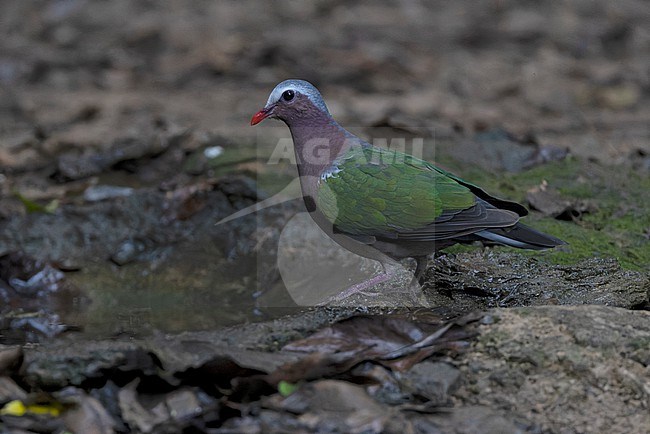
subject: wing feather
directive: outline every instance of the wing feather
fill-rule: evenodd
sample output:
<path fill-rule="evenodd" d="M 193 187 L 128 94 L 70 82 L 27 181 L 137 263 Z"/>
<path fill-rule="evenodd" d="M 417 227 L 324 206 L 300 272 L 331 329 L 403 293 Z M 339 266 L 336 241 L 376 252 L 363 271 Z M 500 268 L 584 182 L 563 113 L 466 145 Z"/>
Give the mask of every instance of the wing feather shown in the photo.
<path fill-rule="evenodd" d="M 436 241 L 469 234 L 486 229 L 508 227 L 517 223 L 521 210 L 516 208 L 498 209 L 492 202 L 500 203 L 498 199 L 490 200 L 476 197 L 471 184 L 465 185 L 456 178 L 430 164 L 412 157 L 395 156 L 395 151 L 369 147 L 355 147 L 335 160 L 326 177 L 320 179 L 318 195 L 318 207 L 338 231 L 358 238 L 373 237 L 411 241 Z M 376 158 L 376 152 L 390 154 L 383 158 Z M 387 165 L 381 161 L 392 162 Z"/>

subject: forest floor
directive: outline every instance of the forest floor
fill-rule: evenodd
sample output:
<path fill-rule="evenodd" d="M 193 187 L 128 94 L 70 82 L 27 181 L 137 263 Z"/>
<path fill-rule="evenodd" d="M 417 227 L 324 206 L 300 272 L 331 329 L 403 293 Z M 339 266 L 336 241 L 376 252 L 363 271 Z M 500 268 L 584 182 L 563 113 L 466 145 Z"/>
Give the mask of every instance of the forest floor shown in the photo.
<path fill-rule="evenodd" d="M 643 1 L 520 4 L 512 1 L 443 3 L 432 9 L 420 2 L 347 3 L 320 1 L 304 4 L 289 2 L 111 2 L 72 0 L 47 3 L 10 1 L 0 6 L 2 39 L 0 61 L 0 431 L 21 432 L 425 432 L 601 432 L 642 433 L 650 426 L 650 82 L 650 10 Z M 298 177 L 290 158 L 272 158 L 290 136 L 284 125 L 268 121 L 253 128 L 248 123 L 276 83 L 287 78 L 305 78 L 318 86 L 335 118 L 347 128 L 376 143 L 403 144 L 408 153 L 422 148 L 422 155 L 496 196 L 523 203 L 532 211 L 523 222 L 567 241 L 568 245 L 540 253 L 480 245 L 452 247 L 430 259 L 422 292 L 408 291 L 410 262 L 391 282 L 330 307 L 313 307 L 347 286 L 377 271 L 376 265 L 344 251 L 315 229 L 300 202 L 293 200 L 223 224 L 216 223 L 244 208 L 281 192 Z"/>

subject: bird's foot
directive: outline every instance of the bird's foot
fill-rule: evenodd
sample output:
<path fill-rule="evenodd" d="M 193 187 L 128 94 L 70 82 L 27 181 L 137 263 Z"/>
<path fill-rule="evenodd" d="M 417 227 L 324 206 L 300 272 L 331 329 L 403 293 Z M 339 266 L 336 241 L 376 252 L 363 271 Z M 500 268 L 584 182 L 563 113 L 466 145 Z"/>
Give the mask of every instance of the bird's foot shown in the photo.
<path fill-rule="evenodd" d="M 426 256 L 416 257 L 416 267 L 411 285 L 412 286 L 415 284 L 422 288 L 425 280 L 425 275 L 426 269 L 428 262 L 428 257 Z"/>
<path fill-rule="evenodd" d="M 388 296 L 384 291 L 366 291 L 369 289 L 389 280 L 400 272 L 406 271 L 398 264 L 387 263 L 383 264 L 383 272 L 363 282 L 354 285 L 341 292 L 330 297 L 318 304 L 319 306 L 337 304 L 354 295 L 362 295 L 369 298 L 374 298 L 383 295 Z M 422 286 L 420 280 L 423 271 L 426 265 L 426 261 L 419 261 L 424 264 L 419 267 L 420 271 L 417 275 L 412 278 L 407 288 L 399 284 L 395 289 L 399 291 L 399 294 L 395 294 L 395 302 L 398 304 L 404 303 L 407 305 L 428 306 L 429 304 L 422 290 Z"/>
<path fill-rule="evenodd" d="M 411 280 L 409 284 L 409 288 L 415 288 L 420 289 L 422 286 L 422 279 L 420 279 L 416 276 L 414 276 Z"/>
<path fill-rule="evenodd" d="M 362 292 L 371 287 L 387 281 L 394 274 L 384 270 L 382 273 L 363 282 L 354 285 L 341 292 L 330 297 L 326 300 L 318 304 L 318 306 L 328 305 L 337 302 L 339 302 L 355 294 L 361 294 L 372 297 L 379 295 L 377 294 Z"/>

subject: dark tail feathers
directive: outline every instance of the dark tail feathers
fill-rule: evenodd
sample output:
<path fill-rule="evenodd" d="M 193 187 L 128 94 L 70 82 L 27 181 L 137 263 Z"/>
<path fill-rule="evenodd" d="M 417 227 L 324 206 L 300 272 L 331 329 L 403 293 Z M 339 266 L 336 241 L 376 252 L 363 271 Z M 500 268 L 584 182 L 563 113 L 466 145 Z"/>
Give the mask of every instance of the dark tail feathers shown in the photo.
<path fill-rule="evenodd" d="M 472 234 L 488 240 L 501 244 L 513 247 L 527 249 L 541 250 L 567 244 L 566 242 L 554 237 L 543 233 L 521 223 L 518 223 L 513 226 L 505 228 L 496 228 L 483 230 Z"/>

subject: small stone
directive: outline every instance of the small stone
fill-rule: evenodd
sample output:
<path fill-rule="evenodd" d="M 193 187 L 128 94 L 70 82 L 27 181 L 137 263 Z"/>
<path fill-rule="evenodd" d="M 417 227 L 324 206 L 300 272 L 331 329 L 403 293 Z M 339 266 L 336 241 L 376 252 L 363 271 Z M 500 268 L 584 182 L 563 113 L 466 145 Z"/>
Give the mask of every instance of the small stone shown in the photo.
<path fill-rule="evenodd" d="M 446 363 L 425 361 L 416 365 L 409 371 L 400 375 L 400 382 L 404 388 L 408 389 L 411 393 L 425 397 L 437 405 L 441 405 L 446 403 L 449 394 L 458 387 L 460 376 L 460 371 L 454 367 Z"/>
<path fill-rule="evenodd" d="M 206 148 L 203 152 L 204 156 L 209 159 L 213 159 L 216 158 L 222 154 L 224 150 L 224 148 L 220 146 L 213 146 Z"/>
<path fill-rule="evenodd" d="M 188 390 L 180 390 L 171 393 L 167 396 L 166 401 L 170 414 L 175 420 L 180 421 L 188 419 L 201 413 L 202 412 L 202 408 L 196 395 L 192 392 Z"/>
<path fill-rule="evenodd" d="M 106 185 L 90 186 L 84 192 L 84 200 L 88 202 L 96 202 L 119 197 L 126 197 L 132 194 L 134 190 L 128 187 L 122 187 Z"/>
<path fill-rule="evenodd" d="M 145 251 L 145 247 L 144 243 L 134 240 L 129 239 L 122 242 L 116 251 L 111 257 L 111 259 L 115 264 L 120 265 L 124 265 L 131 262 L 135 261 L 140 254 Z"/>

